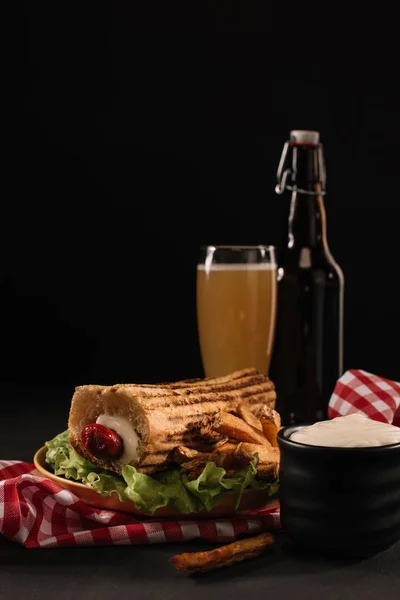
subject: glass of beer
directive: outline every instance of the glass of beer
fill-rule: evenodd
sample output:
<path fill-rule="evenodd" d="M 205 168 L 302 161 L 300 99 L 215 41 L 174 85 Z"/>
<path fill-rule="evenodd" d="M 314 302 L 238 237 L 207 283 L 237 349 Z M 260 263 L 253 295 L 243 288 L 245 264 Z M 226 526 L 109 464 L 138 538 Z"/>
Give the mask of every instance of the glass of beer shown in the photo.
<path fill-rule="evenodd" d="M 236 370 L 254 367 L 261 373 L 268 375 L 274 341 L 277 305 L 277 268 L 275 246 L 201 246 L 197 270 L 197 322 L 202 362 L 206 377 L 216 377 L 225 375 Z"/>

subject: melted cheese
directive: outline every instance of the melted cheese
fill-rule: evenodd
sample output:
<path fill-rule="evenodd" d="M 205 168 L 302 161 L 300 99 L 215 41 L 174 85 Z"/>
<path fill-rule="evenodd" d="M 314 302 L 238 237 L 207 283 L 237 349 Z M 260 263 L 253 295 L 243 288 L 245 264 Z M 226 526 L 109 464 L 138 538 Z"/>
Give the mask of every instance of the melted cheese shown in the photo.
<path fill-rule="evenodd" d="M 119 434 L 122 439 L 124 446 L 124 452 L 118 462 L 125 464 L 136 461 L 138 456 L 138 448 L 139 436 L 128 420 L 124 416 L 101 414 L 96 420 L 97 423 L 115 431 Z"/>

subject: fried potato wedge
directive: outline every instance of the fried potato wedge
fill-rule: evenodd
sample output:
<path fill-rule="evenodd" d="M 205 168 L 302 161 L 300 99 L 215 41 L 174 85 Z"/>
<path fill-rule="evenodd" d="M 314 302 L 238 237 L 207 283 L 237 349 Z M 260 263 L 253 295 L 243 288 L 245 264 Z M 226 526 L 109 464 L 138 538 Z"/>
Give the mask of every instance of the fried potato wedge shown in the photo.
<path fill-rule="evenodd" d="M 257 403 L 255 404 L 250 404 L 248 407 L 251 412 L 258 418 L 264 417 L 265 418 L 275 419 L 277 423 L 280 427 L 280 415 L 270 404 L 266 403 Z"/>
<path fill-rule="evenodd" d="M 213 427 L 215 431 L 225 435 L 230 438 L 240 441 L 270 446 L 270 444 L 263 434 L 263 433 L 253 427 L 240 418 L 230 413 L 222 412 L 216 418 L 213 424 Z"/>
<path fill-rule="evenodd" d="M 266 438 L 270 443 L 273 447 L 278 447 L 278 443 L 277 438 L 278 429 L 275 424 L 270 421 L 263 418 L 260 419 L 262 426 L 263 432 Z"/>
<path fill-rule="evenodd" d="M 235 460 L 235 452 L 237 448 L 237 443 L 230 442 L 226 442 L 226 443 L 216 448 L 210 455 L 209 460 L 214 462 L 217 466 L 227 468 L 231 468 Z"/>
<path fill-rule="evenodd" d="M 263 479 L 269 479 L 274 478 L 278 475 L 280 460 L 280 454 L 279 449 L 272 446 L 268 447 L 261 445 L 242 442 L 238 446 L 235 453 L 235 457 L 239 462 L 241 464 L 248 464 L 253 458 L 255 454 L 258 454 L 259 460 L 257 467 L 257 477 Z"/>
<path fill-rule="evenodd" d="M 170 562 L 178 571 L 203 572 L 228 566 L 257 556 L 274 544 L 274 536 L 270 533 L 263 533 L 256 536 L 236 541 L 230 544 L 224 545 L 210 551 L 185 553 L 179 554 L 171 557 Z"/>
<path fill-rule="evenodd" d="M 256 444 L 244 442 L 238 444 L 237 448 L 235 452 L 235 457 L 239 459 L 247 459 L 251 461 L 256 453 L 259 457 L 259 464 L 279 464 L 280 456 L 279 449 L 271 446 L 266 446 L 262 444 Z"/>
<path fill-rule="evenodd" d="M 172 454 L 172 460 L 178 464 L 182 464 L 186 462 L 201 458 L 204 454 L 208 457 L 208 453 L 202 453 L 195 449 L 189 448 L 185 446 L 177 446 L 174 450 Z"/>
<path fill-rule="evenodd" d="M 200 467 L 202 470 L 210 459 L 210 455 L 209 454 L 205 454 L 200 457 L 197 457 L 189 461 L 187 461 L 181 464 L 181 467 L 187 471 L 191 471 L 195 470 L 197 471 Z"/>
<path fill-rule="evenodd" d="M 262 432 L 262 427 L 260 419 L 255 416 L 246 404 L 240 404 L 237 410 L 238 416 L 240 417 L 247 423 L 254 428 Z"/>
<path fill-rule="evenodd" d="M 277 436 L 278 431 L 281 427 L 281 418 L 278 412 L 268 406 L 264 406 L 259 413 L 259 417 L 265 437 L 267 438 L 273 447 L 278 447 Z"/>
<path fill-rule="evenodd" d="M 266 404 L 260 413 L 259 417 L 266 420 L 269 420 L 274 423 L 278 430 L 281 426 L 281 418 L 279 413 L 274 409 L 267 405 Z"/>
<path fill-rule="evenodd" d="M 191 470 L 187 472 L 187 476 L 190 481 L 191 481 L 198 478 L 200 476 L 204 469 L 204 465 L 200 465 L 196 467 L 195 467 Z M 262 475 L 260 478 L 263 479 Z"/>
<path fill-rule="evenodd" d="M 279 471 L 279 463 L 259 463 L 257 466 L 257 478 L 260 479 L 272 480 L 277 478 Z"/>

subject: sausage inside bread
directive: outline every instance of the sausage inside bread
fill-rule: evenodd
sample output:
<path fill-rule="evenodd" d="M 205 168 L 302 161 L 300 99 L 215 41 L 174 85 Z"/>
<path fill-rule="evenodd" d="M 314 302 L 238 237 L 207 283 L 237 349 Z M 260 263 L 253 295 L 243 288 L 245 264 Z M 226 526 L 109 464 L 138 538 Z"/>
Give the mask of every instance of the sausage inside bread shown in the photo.
<path fill-rule="evenodd" d="M 109 386 L 87 385 L 77 387 L 73 395 L 69 417 L 70 443 L 79 454 L 99 467 L 120 474 L 125 464 L 133 465 L 139 472 L 150 474 L 167 469 L 176 455 L 176 449 L 180 447 L 194 450 L 207 457 L 217 448 L 229 441 L 229 431 L 221 432 L 214 426 L 221 414 L 238 414 L 239 406 L 246 406 L 255 414 L 274 409 L 276 396 L 273 382 L 255 369 L 244 369 L 223 377 L 189 380 L 157 385 L 122 384 Z M 247 437 L 243 441 L 248 442 L 252 435 L 247 432 Z M 258 444 L 259 440 L 254 433 L 254 442 Z"/>

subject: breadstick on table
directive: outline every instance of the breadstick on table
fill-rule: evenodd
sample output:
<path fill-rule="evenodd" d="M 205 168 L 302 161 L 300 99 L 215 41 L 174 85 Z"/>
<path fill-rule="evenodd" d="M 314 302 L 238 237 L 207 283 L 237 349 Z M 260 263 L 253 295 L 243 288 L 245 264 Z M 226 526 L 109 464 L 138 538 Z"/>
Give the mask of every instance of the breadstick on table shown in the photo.
<path fill-rule="evenodd" d="M 174 556 L 169 560 L 178 571 L 205 572 L 210 570 L 228 566 L 257 556 L 260 554 L 274 543 L 274 536 L 270 533 L 263 533 L 256 536 L 244 539 L 222 546 L 210 551 L 185 553 L 179 554 Z"/>

